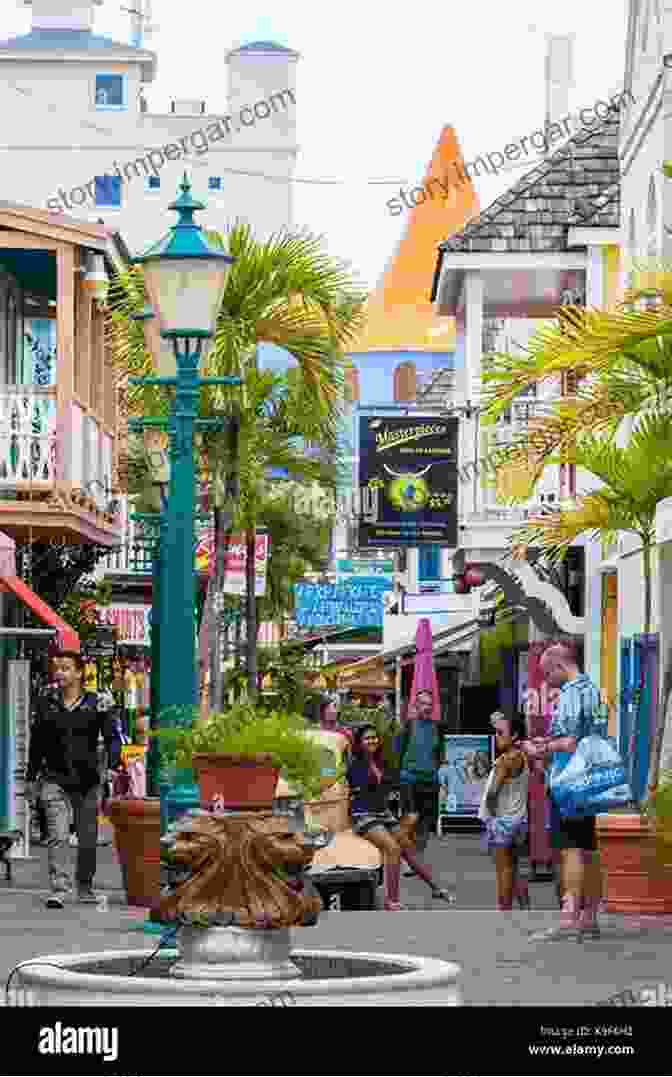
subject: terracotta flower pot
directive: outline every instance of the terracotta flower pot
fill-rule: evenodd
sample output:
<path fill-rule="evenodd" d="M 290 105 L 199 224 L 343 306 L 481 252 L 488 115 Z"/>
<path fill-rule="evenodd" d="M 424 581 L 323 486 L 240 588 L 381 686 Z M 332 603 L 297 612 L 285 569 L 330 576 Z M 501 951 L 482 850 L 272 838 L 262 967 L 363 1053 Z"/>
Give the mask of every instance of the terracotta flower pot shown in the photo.
<path fill-rule="evenodd" d="M 193 768 L 197 775 L 202 802 L 210 804 L 216 798 L 220 799 L 225 807 L 235 809 L 244 806 L 256 806 L 265 805 L 271 808 L 280 770 L 275 764 L 273 756 L 265 754 L 246 756 L 215 753 L 198 753 L 193 755 Z"/>
<path fill-rule="evenodd" d="M 596 822 L 601 863 L 606 880 L 606 901 L 608 911 L 644 915 L 667 914 L 672 913 L 672 867 L 663 865 L 656 853 L 655 829 L 639 814 L 598 814 Z"/>
<path fill-rule="evenodd" d="M 122 873 L 128 905 L 152 908 L 158 905 L 160 893 L 160 798 L 113 798 L 108 803 L 108 815 L 114 828 L 115 845 Z"/>

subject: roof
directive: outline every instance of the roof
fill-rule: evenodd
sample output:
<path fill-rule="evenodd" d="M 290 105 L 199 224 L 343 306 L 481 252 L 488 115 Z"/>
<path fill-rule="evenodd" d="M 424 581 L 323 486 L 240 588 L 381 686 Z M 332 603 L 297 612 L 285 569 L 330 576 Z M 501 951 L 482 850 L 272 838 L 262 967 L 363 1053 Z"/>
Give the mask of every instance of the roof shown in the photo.
<path fill-rule="evenodd" d="M 226 56 L 230 56 L 242 53 L 259 52 L 283 54 L 290 56 L 298 57 L 299 54 L 293 50 L 278 43 L 270 41 L 257 41 L 244 44 L 236 48 L 230 50 Z"/>
<path fill-rule="evenodd" d="M 58 237 L 72 243 L 94 248 L 103 251 L 112 238 L 113 232 L 103 225 L 77 219 L 60 212 L 44 210 L 20 203 L 0 199 L 0 218 L 11 218 L 11 227 L 16 230 L 47 237 L 55 236 L 58 231 Z M 7 223 L 1 223 L 0 227 L 7 227 Z"/>
<path fill-rule="evenodd" d="M 137 53 L 143 57 L 154 56 L 146 50 L 96 34 L 89 30 L 37 29 L 23 35 L 0 42 L 0 51 L 83 51 L 81 50 L 118 52 L 123 54 Z"/>
<path fill-rule="evenodd" d="M 615 107 L 611 114 L 592 130 L 584 129 L 569 139 L 548 158 L 529 172 L 458 233 L 452 235 L 440 244 L 437 280 L 443 253 L 522 252 L 567 252 L 568 228 L 573 227 L 618 228 L 620 224 L 620 195 L 618 145 L 620 114 Z"/>
<path fill-rule="evenodd" d="M 470 180 L 459 188 L 451 187 L 446 194 L 439 185 L 455 164 L 465 167 L 455 130 L 447 125 L 442 130 L 421 185 L 407 189 L 405 195 L 424 186 L 426 197 L 412 208 L 403 209 L 401 192 L 387 202 L 387 210 L 393 217 L 402 212 L 407 214 L 404 232 L 375 289 L 367 302 L 365 327 L 359 338 L 348 350 L 349 354 L 380 351 L 415 351 L 449 353 L 456 349 L 455 319 L 437 316 L 430 298 L 432 281 L 431 270 L 440 241 L 448 234 L 461 228 L 479 209 L 478 196 Z"/>

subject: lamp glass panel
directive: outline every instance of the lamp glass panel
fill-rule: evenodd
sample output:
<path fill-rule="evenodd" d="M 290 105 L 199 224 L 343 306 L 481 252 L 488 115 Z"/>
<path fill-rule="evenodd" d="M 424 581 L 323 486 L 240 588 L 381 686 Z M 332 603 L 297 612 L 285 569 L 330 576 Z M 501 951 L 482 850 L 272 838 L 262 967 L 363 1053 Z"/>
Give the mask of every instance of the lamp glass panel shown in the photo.
<path fill-rule="evenodd" d="M 218 313 L 221 305 L 229 264 L 219 259 L 157 259 L 145 263 L 144 270 L 146 284 L 155 310 L 159 313 L 162 331 L 177 331 L 187 329 L 205 330 L 214 333 Z"/>

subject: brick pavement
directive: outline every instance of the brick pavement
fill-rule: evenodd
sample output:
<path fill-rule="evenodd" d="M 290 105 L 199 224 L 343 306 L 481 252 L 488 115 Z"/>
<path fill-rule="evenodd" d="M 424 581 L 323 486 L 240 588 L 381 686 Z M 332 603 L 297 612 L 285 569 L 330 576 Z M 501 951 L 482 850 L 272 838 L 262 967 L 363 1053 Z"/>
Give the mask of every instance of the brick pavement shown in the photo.
<path fill-rule="evenodd" d="M 502 914 L 494 910 L 494 869 L 474 836 L 449 836 L 431 841 L 429 855 L 438 883 L 456 890 L 456 905 L 451 907 L 432 899 L 427 887 L 418 879 L 402 880 L 402 898 L 408 910 L 398 913 L 372 912 L 325 912 L 316 928 L 295 930 L 296 946 L 416 954 L 455 960 L 462 968 L 462 989 L 465 1004 L 512 1005 L 579 1005 L 600 1002 L 626 988 L 672 982 L 672 922 L 634 923 L 621 916 L 605 916 L 602 940 L 589 943 L 530 943 L 528 934 L 553 923 L 557 915 L 551 884 L 531 885 L 533 912 Z M 108 911 L 73 905 L 60 912 L 43 909 L 45 867 L 40 860 L 15 863 L 13 887 L 0 882 L 0 976 L 4 982 L 12 966 L 33 956 L 104 949 L 152 948 L 155 943 L 138 929 L 142 921 L 138 913 L 125 907 L 120 875 L 112 847 L 100 848 L 97 888 L 109 896 Z"/>

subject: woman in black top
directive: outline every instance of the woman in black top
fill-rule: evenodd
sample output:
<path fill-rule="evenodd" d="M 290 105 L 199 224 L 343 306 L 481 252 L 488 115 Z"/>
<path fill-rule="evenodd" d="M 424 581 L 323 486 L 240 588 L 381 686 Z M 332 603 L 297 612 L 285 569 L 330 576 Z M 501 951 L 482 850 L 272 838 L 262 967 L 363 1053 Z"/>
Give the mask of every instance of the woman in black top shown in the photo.
<path fill-rule="evenodd" d="M 452 903 L 452 896 L 437 886 L 427 868 L 418 861 L 413 850 L 414 832 L 418 815 L 405 815 L 399 822 L 389 809 L 388 803 L 394 784 L 391 775 L 385 773 L 382 741 L 374 726 L 366 726 L 356 731 L 346 777 L 352 793 L 351 808 L 353 831 L 368 840 L 382 852 L 384 859 L 385 887 L 385 910 L 398 911 L 402 909 L 399 899 L 400 877 L 400 862 L 402 857 L 431 888 L 434 896 Z"/>

